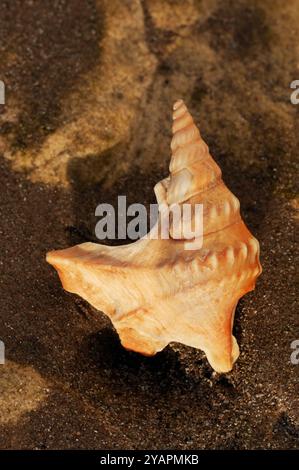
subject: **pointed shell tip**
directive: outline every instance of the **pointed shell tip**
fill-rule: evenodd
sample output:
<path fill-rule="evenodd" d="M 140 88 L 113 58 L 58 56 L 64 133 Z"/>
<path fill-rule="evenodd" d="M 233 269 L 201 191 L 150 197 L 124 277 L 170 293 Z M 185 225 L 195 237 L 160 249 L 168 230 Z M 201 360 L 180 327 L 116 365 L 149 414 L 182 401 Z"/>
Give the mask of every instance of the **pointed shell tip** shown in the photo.
<path fill-rule="evenodd" d="M 183 100 L 181 99 L 177 99 L 173 106 L 173 107 L 174 110 L 179 109 L 177 108 L 183 104 Z"/>

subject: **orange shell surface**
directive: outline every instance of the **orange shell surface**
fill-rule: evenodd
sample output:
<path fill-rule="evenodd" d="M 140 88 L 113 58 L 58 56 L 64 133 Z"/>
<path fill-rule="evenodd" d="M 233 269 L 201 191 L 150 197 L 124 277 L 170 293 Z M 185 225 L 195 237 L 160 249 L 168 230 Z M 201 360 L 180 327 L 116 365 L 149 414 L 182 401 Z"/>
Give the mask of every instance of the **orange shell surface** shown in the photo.
<path fill-rule="evenodd" d="M 65 290 L 78 294 L 96 308 L 109 316 L 125 348 L 147 355 L 153 355 L 172 342 L 178 342 L 203 350 L 211 366 L 218 372 L 229 372 L 239 355 L 238 344 L 232 333 L 235 308 L 239 299 L 248 292 L 254 289 L 256 280 L 261 272 L 259 257 L 259 244 L 249 231 L 241 218 L 239 201 L 226 187 L 221 177 L 221 170 L 213 159 L 184 103 L 180 100 L 174 104 L 173 124 L 172 155 L 170 165 L 170 177 L 156 184 L 155 191 L 158 203 L 165 208 L 175 204 L 191 204 L 192 223 L 196 222 L 195 204 L 203 204 L 203 233 L 198 248 L 190 249 L 190 241 L 180 237 L 172 238 L 175 230 L 174 221 L 169 225 L 169 239 L 145 237 L 132 244 L 114 247 L 93 243 L 84 243 L 71 248 L 47 253 L 47 261 L 56 268 Z M 158 235 L 163 214 L 162 209 L 156 228 Z M 184 221 L 180 221 L 180 228 L 184 227 Z"/>

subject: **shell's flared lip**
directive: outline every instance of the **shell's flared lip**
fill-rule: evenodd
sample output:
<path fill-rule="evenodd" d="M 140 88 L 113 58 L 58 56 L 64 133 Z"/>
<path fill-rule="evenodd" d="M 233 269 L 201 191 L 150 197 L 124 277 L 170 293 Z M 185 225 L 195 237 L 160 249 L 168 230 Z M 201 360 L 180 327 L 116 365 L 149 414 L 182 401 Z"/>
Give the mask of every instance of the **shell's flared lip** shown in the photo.
<path fill-rule="evenodd" d="M 70 249 L 68 248 L 64 250 L 53 250 L 47 253 L 46 256 L 46 262 L 55 267 L 61 265 L 67 265 L 71 262 L 70 261 L 68 254 Z"/>
<path fill-rule="evenodd" d="M 50 265 L 54 265 L 55 263 L 55 253 L 57 253 L 53 250 L 54 251 L 47 252 L 46 255 L 46 262 L 50 264 Z"/>

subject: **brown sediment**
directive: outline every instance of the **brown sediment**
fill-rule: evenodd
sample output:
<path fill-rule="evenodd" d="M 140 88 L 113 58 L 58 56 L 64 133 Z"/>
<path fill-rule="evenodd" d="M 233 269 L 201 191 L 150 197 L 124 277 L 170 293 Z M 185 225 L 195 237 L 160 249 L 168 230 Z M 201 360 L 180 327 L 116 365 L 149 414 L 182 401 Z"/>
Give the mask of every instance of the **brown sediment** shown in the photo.
<path fill-rule="evenodd" d="M 8 104 L 1 114 L 0 146 L 6 155 L 1 160 L 0 182 L 1 192 L 1 314 L 0 339 L 5 342 L 7 359 L 35 371 L 42 381 L 52 386 L 41 400 L 14 421 L 0 426 L 0 448 L 7 448 L 212 448 L 299 448 L 298 366 L 290 363 L 291 342 L 299 336 L 295 281 L 296 251 L 294 230 L 295 164 L 297 156 L 298 108 L 290 104 L 290 82 L 297 78 L 298 9 L 295 1 L 287 2 L 281 15 L 281 2 L 207 1 L 188 2 L 188 10 L 181 16 L 178 1 L 172 15 L 167 25 L 169 2 L 133 2 L 136 7 L 119 26 L 120 30 L 135 18 L 144 35 L 143 52 L 123 58 L 138 62 L 136 68 L 129 64 L 128 73 L 138 88 L 137 96 L 127 96 L 111 78 L 111 89 L 100 90 L 93 80 L 89 85 L 109 110 L 107 135 L 97 135 L 97 121 L 92 120 L 93 99 L 84 103 L 73 98 L 81 80 L 92 73 L 102 59 L 101 45 L 106 35 L 105 10 L 86 0 L 82 19 L 75 7 L 65 12 L 60 3 L 35 2 L 33 19 L 31 2 L 5 2 L 1 12 L 1 49 L 0 78 L 8 81 Z M 154 358 L 143 358 L 123 350 L 108 320 L 81 300 L 63 292 L 55 275 L 43 259 L 48 250 L 94 239 L 94 208 L 100 202 L 116 203 L 117 194 L 126 194 L 129 202 L 154 202 L 153 184 L 167 174 L 170 114 L 169 107 L 178 95 L 188 101 L 214 156 L 223 169 L 224 180 L 240 200 L 244 219 L 261 243 L 261 255 L 264 271 L 257 290 L 244 298 L 237 309 L 235 333 L 242 351 L 236 370 L 225 376 L 214 375 L 200 352 L 174 343 Z M 53 32 L 52 47 L 62 53 L 54 59 L 50 81 L 37 75 L 37 93 L 33 87 L 38 61 L 49 54 L 49 41 L 37 40 L 36 20 Z M 76 137 L 81 152 L 63 147 L 65 116 L 69 116 L 72 126 L 67 139 Z M 50 126 L 47 136 L 41 130 L 33 109 L 40 116 L 44 104 L 48 111 L 44 123 Z M 135 102 L 129 123 L 126 114 L 120 114 L 116 126 L 112 115 Z M 49 161 L 44 158 L 45 137 L 50 137 L 55 151 Z M 55 84 L 65 73 L 68 80 L 51 105 Z M 28 6 L 26 29 L 15 11 L 23 4 Z M 90 121 L 83 128 L 75 124 L 83 106 Z M 53 8 L 62 28 L 61 35 L 70 36 L 62 41 L 50 12 Z M 8 391 L 12 383 L 7 373 L 0 386 Z M 90 39 L 87 28 L 96 28 L 96 40 Z M 130 45 L 130 55 L 134 49 L 127 36 L 119 47 Z M 77 60 L 77 79 L 70 72 Z M 147 78 L 142 77 L 143 60 L 148 71 Z M 59 152 L 68 150 L 68 158 L 58 158 Z M 72 38 L 70 29 L 75 23 L 77 34 Z M 22 86 L 22 73 L 27 75 Z"/>

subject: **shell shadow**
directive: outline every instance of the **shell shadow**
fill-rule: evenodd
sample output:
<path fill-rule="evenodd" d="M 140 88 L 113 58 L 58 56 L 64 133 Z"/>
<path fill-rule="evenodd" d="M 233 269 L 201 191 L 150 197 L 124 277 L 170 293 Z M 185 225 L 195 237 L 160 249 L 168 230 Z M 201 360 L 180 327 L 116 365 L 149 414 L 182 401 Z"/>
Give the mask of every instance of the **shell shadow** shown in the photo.
<path fill-rule="evenodd" d="M 158 172 L 146 173 L 142 173 L 140 169 L 135 166 L 128 171 L 120 170 L 119 175 L 111 184 L 107 184 L 105 180 L 112 168 L 118 166 L 124 151 L 124 145 L 117 145 L 103 153 L 98 155 L 93 155 L 83 158 L 73 158 L 68 165 L 68 178 L 71 184 L 73 197 L 72 196 L 73 203 L 74 225 L 68 228 L 70 241 L 71 244 L 81 243 L 86 241 L 90 241 L 112 245 L 118 245 L 133 242 L 129 238 L 121 239 L 98 240 L 95 235 L 95 227 L 99 218 L 95 216 L 95 209 L 101 203 L 111 204 L 115 211 L 116 219 L 118 215 L 118 196 L 126 196 L 126 200 L 127 208 L 130 204 L 137 203 L 143 203 L 148 210 L 150 204 L 156 203 L 153 188 L 155 184 L 163 176 Z M 149 211 L 146 212 L 148 216 L 147 221 L 148 232 L 150 228 Z M 128 216 L 127 221 L 131 220 Z"/>
<path fill-rule="evenodd" d="M 80 365 L 73 387 L 94 404 L 99 401 L 99 390 L 101 390 L 101 399 L 117 400 L 122 403 L 129 403 L 129 407 L 140 411 L 145 404 L 150 402 L 166 406 L 165 401 L 175 396 L 176 406 L 187 407 L 186 396 L 196 399 L 201 396 L 199 405 L 205 408 L 209 406 L 209 392 L 211 384 L 212 371 L 199 352 L 182 346 L 181 350 L 186 352 L 186 358 L 182 360 L 181 354 L 170 346 L 167 346 L 164 350 L 152 357 L 146 357 L 123 348 L 115 331 L 111 326 L 105 326 L 98 331 L 84 338 L 75 360 Z M 219 377 L 213 381 L 216 388 L 231 396 L 236 392 L 230 386 L 228 388 Z M 188 364 L 192 363 L 194 369 L 193 373 L 189 372 Z"/>

